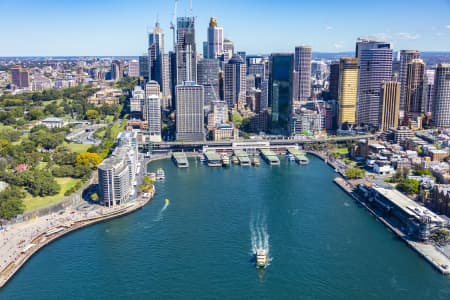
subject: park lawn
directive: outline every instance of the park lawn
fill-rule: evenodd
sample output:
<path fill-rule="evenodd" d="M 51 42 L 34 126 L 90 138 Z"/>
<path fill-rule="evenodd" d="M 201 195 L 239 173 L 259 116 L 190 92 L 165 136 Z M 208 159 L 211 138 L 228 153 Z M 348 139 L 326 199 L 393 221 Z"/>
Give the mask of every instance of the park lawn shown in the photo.
<path fill-rule="evenodd" d="M 332 151 L 337 154 L 345 155 L 349 154 L 348 149 L 347 147 L 342 147 L 344 148 L 337 148 Z"/>
<path fill-rule="evenodd" d="M 23 200 L 25 207 L 25 211 L 28 211 L 43 207 L 52 204 L 59 202 L 65 197 L 64 194 L 65 192 L 75 186 L 81 179 L 76 179 L 68 177 L 63 178 L 57 178 L 55 179 L 61 188 L 60 192 L 56 195 L 52 196 L 38 197 L 34 197 L 30 194 L 28 192 Z"/>
<path fill-rule="evenodd" d="M 87 144 L 74 143 L 72 142 L 70 143 L 64 142 L 63 145 L 64 146 L 68 148 L 73 152 L 80 153 L 87 152 L 87 150 L 93 145 Z"/>

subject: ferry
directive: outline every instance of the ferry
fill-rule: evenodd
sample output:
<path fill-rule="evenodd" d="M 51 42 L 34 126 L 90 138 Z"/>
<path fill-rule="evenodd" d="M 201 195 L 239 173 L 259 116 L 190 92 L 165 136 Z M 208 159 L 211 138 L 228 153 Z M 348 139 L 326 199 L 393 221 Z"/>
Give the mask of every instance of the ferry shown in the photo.
<path fill-rule="evenodd" d="M 257 157 L 253 157 L 252 160 L 252 164 L 255 166 L 260 166 L 260 161 Z"/>
<path fill-rule="evenodd" d="M 156 172 L 156 179 L 159 180 L 164 180 L 165 178 L 165 173 L 163 169 L 162 168 L 158 168 Z"/>
<path fill-rule="evenodd" d="M 295 162 L 295 157 L 291 154 L 287 154 L 286 157 L 286 159 L 290 162 Z"/>
<path fill-rule="evenodd" d="M 167 197 L 165 200 L 165 204 L 167 205 L 171 202 L 170 201 Z"/>
<path fill-rule="evenodd" d="M 268 262 L 267 251 L 263 249 L 260 248 L 256 250 L 256 267 L 259 268 L 266 268 L 268 264 Z"/>
<path fill-rule="evenodd" d="M 232 163 L 234 164 L 238 164 L 239 162 L 238 158 L 236 156 L 232 156 Z"/>
<path fill-rule="evenodd" d="M 222 164 L 225 168 L 226 167 L 230 165 L 230 160 L 227 154 L 226 153 L 222 153 L 221 156 Z"/>
<path fill-rule="evenodd" d="M 198 158 L 200 161 L 201 162 L 205 162 L 206 160 L 206 158 L 204 154 L 200 154 L 199 153 Z"/>
<path fill-rule="evenodd" d="M 152 179 L 153 181 L 156 180 L 156 173 L 152 172 L 147 175 L 151 178 L 149 179 Z"/>

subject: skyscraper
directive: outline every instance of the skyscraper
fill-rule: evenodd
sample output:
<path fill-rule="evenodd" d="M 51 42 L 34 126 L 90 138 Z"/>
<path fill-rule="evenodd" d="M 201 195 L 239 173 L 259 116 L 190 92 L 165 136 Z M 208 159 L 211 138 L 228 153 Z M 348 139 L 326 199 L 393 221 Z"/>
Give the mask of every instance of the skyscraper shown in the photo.
<path fill-rule="evenodd" d="M 307 101 L 311 95 L 311 68 L 312 52 L 312 48 L 307 46 L 299 46 L 295 48 L 294 61 L 294 71 L 297 75 L 294 75 L 295 81 L 293 85 L 294 90 L 294 94 L 295 100 L 302 101 Z"/>
<path fill-rule="evenodd" d="M 156 22 L 155 26 L 152 33 L 149 33 L 149 46 L 148 50 L 149 58 L 150 72 L 150 76 L 149 80 L 154 80 L 158 82 L 162 86 L 163 84 L 162 79 L 163 65 L 164 43 L 164 35 L 163 31 L 158 22 Z"/>
<path fill-rule="evenodd" d="M 14 66 L 11 70 L 11 83 L 18 88 L 27 88 L 30 86 L 29 79 L 29 74 L 28 70 L 21 68 L 23 67 L 18 66 Z"/>
<path fill-rule="evenodd" d="M 213 59 L 217 59 L 223 52 L 223 28 L 218 26 L 216 18 L 212 17 L 211 17 L 209 25 L 207 32 L 207 58 Z"/>
<path fill-rule="evenodd" d="M 430 70 L 426 70 L 425 74 L 424 87 L 424 101 L 425 113 L 431 113 L 433 110 L 433 98 L 434 87 L 435 71 L 436 70 L 432 69 Z"/>
<path fill-rule="evenodd" d="M 338 125 L 340 126 L 345 123 L 352 125 L 356 124 L 356 107 L 357 99 L 358 77 L 358 62 L 356 58 L 341 58 L 339 64 L 339 70 L 337 71 L 339 75 L 338 83 L 338 96 L 339 110 Z"/>
<path fill-rule="evenodd" d="M 139 77 L 140 75 L 139 65 L 139 61 L 137 60 L 130 60 L 128 63 L 128 76 L 131 77 Z"/>
<path fill-rule="evenodd" d="M 176 48 L 177 84 L 179 85 L 186 81 L 197 81 L 196 77 L 197 73 L 196 67 L 197 67 L 196 59 L 197 59 L 196 47 L 195 38 L 195 17 L 179 17 L 177 20 L 177 43 Z"/>
<path fill-rule="evenodd" d="M 375 49 L 389 49 L 391 48 L 391 44 L 387 42 L 370 39 L 362 38 L 358 38 L 356 43 L 356 47 L 355 54 L 356 58 L 360 58 L 362 50 Z"/>
<path fill-rule="evenodd" d="M 405 102 L 407 85 L 408 78 L 407 80 L 408 67 L 408 64 L 414 59 L 419 59 L 420 57 L 420 52 L 416 50 L 401 50 L 400 53 L 400 69 L 399 73 L 400 87 L 400 117 L 403 118 L 405 110 L 409 110 L 408 109 Z"/>
<path fill-rule="evenodd" d="M 292 85 L 293 63 L 294 59 L 292 54 L 272 54 L 270 57 L 269 94 L 269 105 L 272 109 L 271 122 L 271 131 L 279 133 L 286 133 L 287 129 L 288 129 L 289 119 L 292 112 Z"/>
<path fill-rule="evenodd" d="M 210 105 L 214 101 L 219 100 L 219 74 L 220 70 L 219 65 L 219 61 L 215 59 L 204 59 L 199 61 L 197 67 L 197 83 L 204 86 L 204 92 L 205 106 Z"/>
<path fill-rule="evenodd" d="M 172 106 L 171 102 L 172 92 L 171 94 L 170 77 L 170 59 L 169 54 L 163 54 L 162 61 L 162 85 L 161 83 L 162 96 L 163 96 L 161 105 L 164 109 L 168 109 Z"/>
<path fill-rule="evenodd" d="M 170 51 L 169 54 L 169 71 L 170 85 L 171 105 L 172 108 L 175 108 L 176 104 L 176 95 L 177 75 L 177 67 L 176 52 Z"/>
<path fill-rule="evenodd" d="M 150 137 L 150 141 L 157 142 L 161 141 L 161 98 L 155 95 L 151 94 L 147 95 L 144 104 L 145 113 L 148 127 L 148 132 Z"/>
<path fill-rule="evenodd" d="M 123 78 L 123 72 L 124 68 L 123 66 L 123 62 L 118 60 L 114 60 L 111 65 L 111 80 L 117 81 Z"/>
<path fill-rule="evenodd" d="M 432 119 L 435 126 L 439 128 L 446 128 L 450 127 L 450 64 L 439 64 L 436 69 L 435 74 L 434 89 L 433 110 Z"/>
<path fill-rule="evenodd" d="M 423 98 L 425 69 L 425 65 L 422 59 L 412 59 L 407 65 L 406 87 L 405 92 L 405 100 L 404 105 L 405 113 L 404 118 L 407 119 L 412 116 L 410 114 L 417 115 L 425 111 L 424 103 Z M 402 86 L 401 89 L 402 92 Z M 401 99 L 400 102 L 401 105 Z"/>
<path fill-rule="evenodd" d="M 187 81 L 181 85 L 177 85 L 176 90 L 176 140 L 201 141 L 205 139 L 204 124 L 204 114 L 203 110 L 204 106 L 204 86 L 198 85 L 191 81 Z"/>
<path fill-rule="evenodd" d="M 225 38 L 223 42 L 223 61 L 226 62 L 230 59 L 231 59 L 234 53 L 234 45 L 232 41 L 228 39 Z"/>
<path fill-rule="evenodd" d="M 246 64 L 242 61 L 241 57 L 236 54 L 225 64 L 224 73 L 224 99 L 227 104 L 229 109 L 233 108 L 235 105 L 241 109 L 245 103 L 246 95 Z"/>
<path fill-rule="evenodd" d="M 391 128 L 397 128 L 399 124 L 399 116 L 400 94 L 400 83 L 391 81 L 389 82 L 383 82 L 381 88 L 381 103 L 380 126 L 381 131 L 385 131 Z"/>
<path fill-rule="evenodd" d="M 390 81 L 392 74 L 392 49 L 384 48 L 376 48 L 372 49 L 363 49 L 360 53 L 358 64 L 359 71 L 357 107 L 357 123 L 367 125 L 378 128 L 380 121 L 380 89 L 382 82 Z"/>
<path fill-rule="evenodd" d="M 139 56 L 139 67 L 140 77 L 143 77 L 145 81 L 146 80 L 149 80 L 150 76 L 150 69 L 149 56 L 145 54 Z"/>
<path fill-rule="evenodd" d="M 339 73 L 340 67 L 340 63 L 339 61 L 335 61 L 330 64 L 329 85 L 329 95 L 330 99 L 337 100 L 339 96 L 339 79 L 340 75 Z"/>

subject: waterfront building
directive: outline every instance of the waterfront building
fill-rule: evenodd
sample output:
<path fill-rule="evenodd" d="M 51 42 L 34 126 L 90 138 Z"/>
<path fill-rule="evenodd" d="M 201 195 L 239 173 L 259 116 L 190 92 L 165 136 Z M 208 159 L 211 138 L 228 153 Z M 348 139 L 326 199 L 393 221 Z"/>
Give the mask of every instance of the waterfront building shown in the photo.
<path fill-rule="evenodd" d="M 225 64 L 224 73 L 224 99 L 227 104 L 229 109 L 231 109 L 234 107 L 242 108 L 245 104 L 246 94 L 246 64 L 242 61 L 241 57 L 236 54 Z"/>
<path fill-rule="evenodd" d="M 335 61 L 330 64 L 329 83 L 329 99 L 336 100 L 338 100 L 339 94 L 339 90 L 340 82 L 339 84 L 340 74 L 339 75 L 340 67 L 340 63 L 339 61 Z"/>
<path fill-rule="evenodd" d="M 228 110 L 227 105 L 225 101 L 217 100 L 219 101 L 213 101 L 211 104 L 211 112 L 208 116 L 208 127 L 212 128 L 218 126 L 219 124 L 223 124 L 228 122 L 229 121 L 228 114 Z"/>
<path fill-rule="evenodd" d="M 223 29 L 222 27 L 218 27 L 217 21 L 215 17 L 211 17 L 209 25 L 207 32 L 207 41 L 206 58 L 212 59 L 216 59 L 222 55 L 223 51 Z"/>
<path fill-rule="evenodd" d="M 432 119 L 435 126 L 439 128 L 446 128 L 450 127 L 450 64 L 439 64 L 436 69 L 435 74 L 434 87 L 433 94 L 434 92 L 433 106 L 433 110 Z"/>
<path fill-rule="evenodd" d="M 380 119 L 380 89 L 382 82 L 390 81 L 392 76 L 392 49 L 386 48 L 373 48 L 371 49 L 362 49 L 359 54 L 358 69 L 359 67 L 358 84 L 357 113 L 357 122 L 372 127 L 378 128 Z"/>
<path fill-rule="evenodd" d="M 128 63 L 128 76 L 131 77 L 138 77 L 140 76 L 139 61 L 137 60 L 130 60 Z"/>
<path fill-rule="evenodd" d="M 200 85 L 195 84 L 195 82 L 184 82 L 183 84 L 176 87 L 176 140 L 201 141 L 205 139 L 204 124 L 204 114 L 203 110 L 204 106 L 204 87 Z"/>
<path fill-rule="evenodd" d="M 381 99 L 380 130 L 385 131 L 392 128 L 396 128 L 399 124 L 399 117 L 400 95 L 400 82 L 383 82 L 381 89 Z"/>
<path fill-rule="evenodd" d="M 404 120 L 409 120 L 413 115 L 415 116 L 419 115 L 423 112 L 425 112 L 424 101 L 423 102 L 424 94 L 423 95 L 424 87 L 425 65 L 422 59 L 412 59 L 407 65 L 406 88 L 405 87 L 404 108 L 405 111 L 404 116 Z M 403 125 L 408 125 L 405 121 Z M 400 108 L 402 103 L 400 99 Z"/>
<path fill-rule="evenodd" d="M 311 94 L 311 68 L 312 52 L 312 48 L 308 46 L 299 46 L 295 48 L 294 60 L 294 64 L 295 80 L 293 84 L 293 90 L 294 99 L 300 101 L 306 101 L 310 98 Z"/>
<path fill-rule="evenodd" d="M 123 73 L 124 69 L 123 62 L 118 60 L 114 60 L 111 65 L 111 80 L 116 81 L 117 81 L 123 78 Z"/>
<path fill-rule="evenodd" d="M 144 104 L 144 108 L 145 112 L 149 137 L 150 141 L 155 142 L 159 142 L 162 140 L 161 137 L 161 99 L 159 96 L 152 94 L 146 96 Z"/>
<path fill-rule="evenodd" d="M 197 69 L 197 83 L 204 86 L 205 107 L 209 105 L 214 101 L 219 100 L 218 96 L 219 94 L 219 71 L 220 73 L 219 61 L 216 59 L 203 59 L 198 62 Z"/>
<path fill-rule="evenodd" d="M 292 136 L 303 134 L 309 135 L 318 134 L 323 130 L 324 126 L 325 120 L 324 116 L 317 111 L 310 110 L 303 108 L 299 112 L 295 112 L 292 117 L 290 121 L 290 131 Z"/>
<path fill-rule="evenodd" d="M 217 127 L 213 129 L 213 137 L 214 141 L 233 140 L 238 138 L 239 136 L 239 130 L 232 125 L 234 124 L 227 124 L 223 123 L 225 124 L 220 124 L 216 126 Z"/>
<path fill-rule="evenodd" d="M 408 65 L 412 60 L 420 58 L 420 52 L 416 50 L 400 50 L 400 68 L 399 72 L 400 90 L 401 88 L 400 97 L 400 116 L 402 119 L 405 115 L 405 111 L 409 111 L 409 107 L 406 103 L 406 94 L 408 83 Z"/>
<path fill-rule="evenodd" d="M 16 87 L 21 89 L 24 88 L 28 88 L 30 85 L 29 75 L 29 71 L 25 69 L 24 69 L 20 66 L 14 66 L 11 70 L 11 83 Z"/>
<path fill-rule="evenodd" d="M 196 74 L 197 76 L 197 56 L 195 38 L 195 17 L 179 17 L 177 20 L 177 33 L 176 56 L 176 76 L 177 78 L 176 83 L 179 85 L 186 81 L 197 81 Z"/>
<path fill-rule="evenodd" d="M 338 73 L 338 102 L 339 106 L 338 115 L 338 126 L 341 127 L 345 123 L 351 125 L 356 124 L 356 112 L 357 98 L 358 76 L 358 64 L 356 58 L 341 58 L 338 65 L 339 67 L 337 71 L 335 70 L 333 71 Z"/>
<path fill-rule="evenodd" d="M 148 51 L 150 70 L 150 76 L 149 80 L 154 80 L 158 82 L 163 87 L 163 65 L 164 43 L 164 34 L 162 29 L 160 26 L 159 22 L 156 22 L 153 32 L 149 33 L 148 47 Z"/>
<path fill-rule="evenodd" d="M 293 61 L 293 54 L 282 54 L 278 53 L 270 56 L 269 94 L 269 106 L 271 109 L 271 131 L 278 133 L 287 133 L 290 115 L 292 114 L 292 94 L 293 96 L 292 87 Z M 264 105 L 262 105 L 262 109 L 264 109 Z"/>

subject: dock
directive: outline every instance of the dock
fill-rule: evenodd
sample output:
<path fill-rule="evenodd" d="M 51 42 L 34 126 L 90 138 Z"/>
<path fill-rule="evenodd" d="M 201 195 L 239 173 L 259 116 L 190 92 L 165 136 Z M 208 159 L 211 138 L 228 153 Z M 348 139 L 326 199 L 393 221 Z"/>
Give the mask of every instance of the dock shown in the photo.
<path fill-rule="evenodd" d="M 273 151 L 265 149 L 261 149 L 260 153 L 261 153 L 262 158 L 270 165 L 280 165 L 280 160 L 277 155 Z"/>
<path fill-rule="evenodd" d="M 172 159 L 178 168 L 185 168 L 189 167 L 189 163 L 185 153 L 183 152 L 176 152 L 172 154 Z"/>
<path fill-rule="evenodd" d="M 221 167 L 222 165 L 222 161 L 220 156 L 216 151 L 212 150 L 209 150 L 204 153 L 204 154 L 206 158 L 207 164 L 210 167 Z"/>
<path fill-rule="evenodd" d="M 241 150 L 234 150 L 234 153 L 235 155 L 238 159 L 240 165 L 243 166 L 250 166 L 251 164 L 251 163 L 250 159 L 248 155 L 245 151 Z"/>
<path fill-rule="evenodd" d="M 294 148 L 288 148 L 287 150 L 289 154 L 293 155 L 296 162 L 300 164 L 304 165 L 309 163 L 309 160 L 304 152 L 298 150 Z"/>

